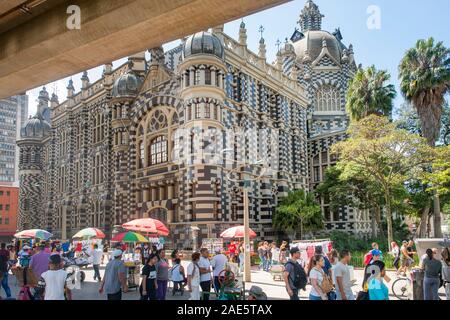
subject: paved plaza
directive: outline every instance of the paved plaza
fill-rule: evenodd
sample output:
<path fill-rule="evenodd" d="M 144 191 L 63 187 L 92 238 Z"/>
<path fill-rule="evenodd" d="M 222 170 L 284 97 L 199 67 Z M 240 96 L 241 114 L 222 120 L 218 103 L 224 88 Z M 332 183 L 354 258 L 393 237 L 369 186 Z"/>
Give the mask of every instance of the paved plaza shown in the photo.
<path fill-rule="evenodd" d="M 255 266 L 252 271 L 252 282 L 246 285 L 247 290 L 253 285 L 261 287 L 267 295 L 269 300 L 286 300 L 289 298 L 284 286 L 284 282 L 280 281 L 274 281 L 269 273 L 258 270 Z M 73 300 L 106 300 L 106 296 L 98 293 L 100 284 L 93 280 L 94 271 L 92 267 L 83 269 L 86 274 L 86 278 L 84 282 L 81 286 L 81 290 L 73 290 Z M 357 269 L 354 271 L 355 283 L 353 287 L 353 291 L 356 296 L 361 287 L 363 276 L 363 269 Z M 123 294 L 123 300 L 139 300 L 139 292 L 135 289 L 131 289 L 128 293 Z M 185 292 L 183 297 L 179 295 L 173 296 L 170 287 L 167 294 L 167 300 L 185 300 L 189 299 L 189 292 Z M 389 292 L 391 300 L 399 300 L 392 294 L 392 283 L 396 278 L 395 272 L 388 270 L 387 275 L 392 279 L 390 284 L 388 284 Z M 15 277 L 10 274 L 9 283 L 14 296 L 17 296 L 19 289 Z M 311 286 L 307 285 L 307 290 L 300 293 L 301 300 L 308 300 L 309 293 Z M 443 287 L 439 290 L 440 298 L 445 301 L 445 292 Z M 100 271 L 103 277 L 105 265 L 101 265 Z M 183 260 L 183 264 L 186 268 L 188 262 Z M 3 298 L 4 296 L 4 291 L 0 291 Z"/>

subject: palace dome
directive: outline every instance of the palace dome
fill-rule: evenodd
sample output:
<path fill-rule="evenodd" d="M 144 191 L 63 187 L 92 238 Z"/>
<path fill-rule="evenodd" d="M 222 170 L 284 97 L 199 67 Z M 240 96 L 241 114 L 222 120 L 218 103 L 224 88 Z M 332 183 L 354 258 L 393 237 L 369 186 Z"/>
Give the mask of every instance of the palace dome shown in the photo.
<path fill-rule="evenodd" d="M 326 42 L 327 48 L 330 54 L 336 61 L 341 62 L 342 53 L 345 47 L 335 36 L 330 33 L 326 31 L 316 30 L 309 30 L 304 32 L 304 38 L 298 41 L 293 44 L 295 49 L 296 54 L 299 59 L 303 60 L 306 54 L 307 49 L 311 61 L 315 61 L 319 56 L 321 52 L 323 47 L 324 41 Z"/>
<path fill-rule="evenodd" d="M 142 79 L 133 71 L 129 70 L 129 71 L 122 75 L 115 81 L 112 92 L 113 97 L 117 98 L 118 97 L 135 97 L 139 92 L 139 90 L 142 84 Z"/>
<path fill-rule="evenodd" d="M 224 59 L 224 49 L 220 40 L 214 35 L 208 32 L 203 31 L 194 34 L 189 37 L 185 42 L 183 50 L 183 57 L 186 58 L 195 55 L 200 54 L 213 55 L 221 59 Z"/>
<path fill-rule="evenodd" d="M 49 123 L 43 119 L 37 116 L 35 116 L 29 119 L 28 119 L 24 126 L 21 129 L 21 138 L 41 138 L 46 137 L 49 133 L 51 129 L 51 127 Z"/>

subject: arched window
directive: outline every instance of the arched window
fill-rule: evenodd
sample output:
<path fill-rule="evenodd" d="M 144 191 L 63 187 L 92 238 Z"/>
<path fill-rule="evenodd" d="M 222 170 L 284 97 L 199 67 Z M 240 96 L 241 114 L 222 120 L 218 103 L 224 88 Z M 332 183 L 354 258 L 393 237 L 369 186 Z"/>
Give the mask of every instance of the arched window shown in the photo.
<path fill-rule="evenodd" d="M 144 152 L 144 142 L 142 141 L 140 142 L 139 143 L 139 151 L 138 164 L 138 168 L 140 169 L 144 167 L 144 161 L 145 157 Z"/>
<path fill-rule="evenodd" d="M 167 138 L 164 136 L 158 136 L 151 141 L 149 148 L 149 160 L 150 165 L 154 165 L 166 162 L 168 161 Z"/>
<path fill-rule="evenodd" d="M 340 95 L 338 90 L 332 86 L 326 85 L 321 87 L 317 93 L 317 98 L 315 111 L 340 111 Z"/>

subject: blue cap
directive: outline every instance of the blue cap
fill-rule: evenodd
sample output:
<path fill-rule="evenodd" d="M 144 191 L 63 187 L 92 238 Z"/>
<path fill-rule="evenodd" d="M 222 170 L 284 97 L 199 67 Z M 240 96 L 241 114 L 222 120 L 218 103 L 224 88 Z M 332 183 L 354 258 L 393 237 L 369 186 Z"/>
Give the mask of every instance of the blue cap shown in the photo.
<path fill-rule="evenodd" d="M 373 256 L 377 256 L 381 255 L 381 251 L 377 249 L 373 249 L 371 252 L 371 253 Z"/>

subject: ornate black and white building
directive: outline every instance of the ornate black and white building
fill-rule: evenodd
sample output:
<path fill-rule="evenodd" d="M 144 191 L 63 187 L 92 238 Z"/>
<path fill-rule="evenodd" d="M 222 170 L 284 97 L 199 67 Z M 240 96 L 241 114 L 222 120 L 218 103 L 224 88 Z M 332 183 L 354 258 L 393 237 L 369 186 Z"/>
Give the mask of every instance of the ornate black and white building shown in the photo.
<path fill-rule="evenodd" d="M 82 75 L 82 90 L 76 93 L 71 81 L 67 88 L 67 100 L 60 103 L 54 94 L 50 100 L 45 88 L 41 91 L 37 114 L 27 122 L 18 141 L 20 149 L 20 205 L 19 228 L 44 228 L 65 239 L 86 226 L 98 227 L 110 233 L 115 226 L 135 218 L 154 217 L 166 223 L 171 231 L 170 244 L 180 247 L 190 247 L 192 227 L 198 227 L 199 238 L 218 236 L 223 229 L 243 222 L 243 181 L 248 180 L 251 228 L 263 239 L 275 239 L 278 233 L 272 227 L 271 218 L 278 201 L 292 189 L 313 190 L 322 179 L 326 168 L 336 160 L 328 152 L 330 145 L 343 138 L 349 121 L 345 111 L 345 94 L 349 80 L 357 69 L 351 46 L 345 47 L 339 29 L 332 33 L 321 30 L 322 15 L 313 1 L 308 1 L 300 16 L 300 27 L 277 53 L 277 59 L 273 64 L 266 63 L 266 43 L 261 37 L 258 55 L 247 48 L 246 25 L 241 23 L 238 42 L 225 34 L 221 25 L 210 32 L 200 32 L 182 40 L 182 44 L 166 53 L 160 48 L 149 49 L 151 58 L 148 62 L 143 52 L 129 57 L 128 62 L 113 70 L 112 64 L 105 64 L 102 78 L 91 84 L 86 72 Z M 367 233 L 371 225 L 368 216 L 347 207 L 333 214 L 322 200 L 326 228 Z"/>

